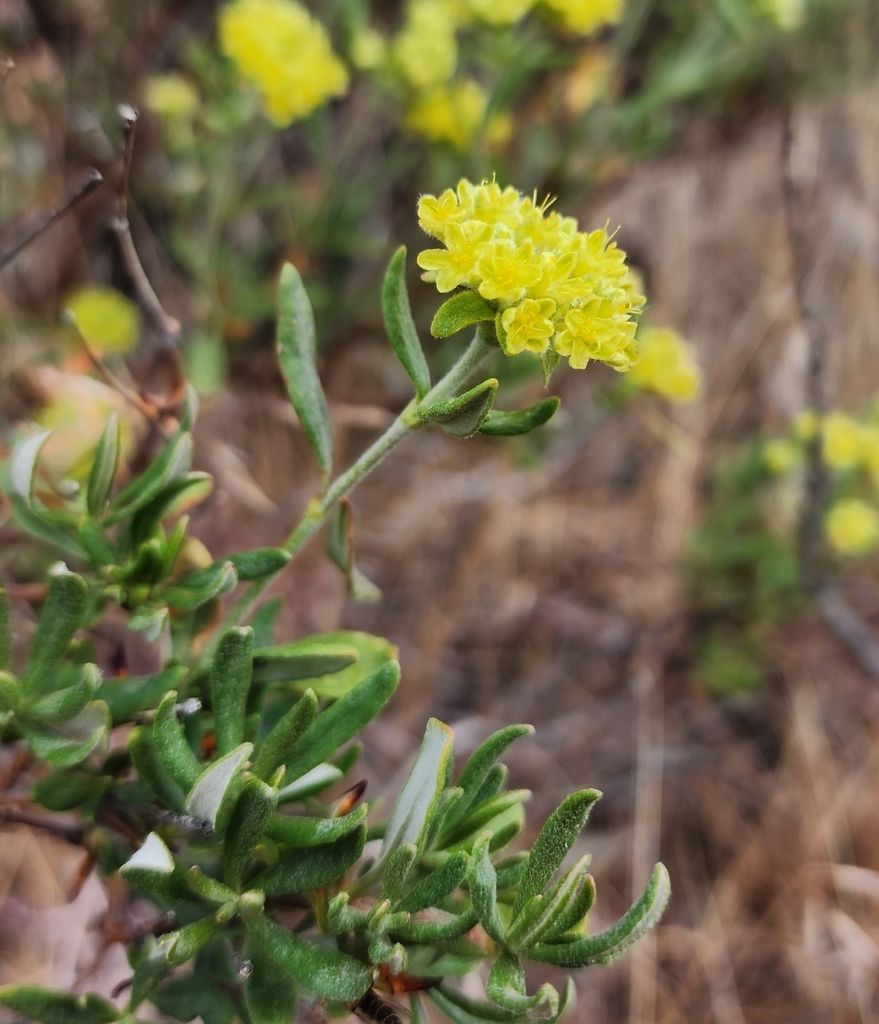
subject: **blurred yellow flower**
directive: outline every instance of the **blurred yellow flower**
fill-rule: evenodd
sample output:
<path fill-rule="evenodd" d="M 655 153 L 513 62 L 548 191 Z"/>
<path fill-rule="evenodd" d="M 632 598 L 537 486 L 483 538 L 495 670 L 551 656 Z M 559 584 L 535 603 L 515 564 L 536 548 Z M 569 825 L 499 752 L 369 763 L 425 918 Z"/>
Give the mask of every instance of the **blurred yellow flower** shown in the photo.
<path fill-rule="evenodd" d="M 534 6 L 535 0 L 466 0 L 466 4 L 473 16 L 485 22 L 496 25 L 504 25 L 515 24 Z"/>
<path fill-rule="evenodd" d="M 438 86 L 420 95 L 412 104 L 406 114 L 404 122 L 406 128 L 434 143 L 448 143 L 462 152 L 466 151 L 484 123 L 488 99 L 483 89 L 471 78 L 456 83 Z"/>
<path fill-rule="evenodd" d="M 691 346 L 678 332 L 670 328 L 644 328 L 638 336 L 639 361 L 632 369 L 629 378 L 636 386 L 655 393 L 673 402 L 682 403 L 690 401 L 697 397 L 701 390 L 702 378 L 701 371 L 694 358 Z"/>
<path fill-rule="evenodd" d="M 386 58 L 387 46 L 383 36 L 376 30 L 366 26 L 356 33 L 352 41 L 350 51 L 350 58 L 355 67 L 363 71 L 373 70 L 381 65 Z"/>
<path fill-rule="evenodd" d="M 393 55 L 400 72 L 409 84 L 423 91 L 447 81 L 453 76 L 457 61 L 456 21 L 454 9 L 442 0 L 413 0 L 408 9 L 405 24 L 393 43 Z"/>
<path fill-rule="evenodd" d="M 306 9 L 294 0 L 234 0 L 221 10 L 218 21 L 220 42 L 223 53 L 234 61 L 243 79 L 256 87 L 261 94 L 267 115 L 278 125 L 282 127 L 307 116 L 330 99 L 344 94 L 348 86 L 348 72 L 333 51 L 325 29 Z"/>
<path fill-rule="evenodd" d="M 811 409 L 805 409 L 798 413 L 794 418 L 792 422 L 792 428 L 793 436 L 798 440 L 804 442 L 809 442 L 815 435 L 819 426 L 819 419 L 815 411 Z"/>
<path fill-rule="evenodd" d="M 527 348 L 540 352 L 552 347 L 558 355 L 568 356 L 573 368 L 584 368 L 591 358 L 603 361 L 621 372 L 630 369 L 638 359 L 635 338 L 638 314 L 644 301 L 625 262 L 625 255 L 608 236 L 606 229 L 580 233 L 576 219 L 547 212 L 548 202 L 540 203 L 510 187 L 502 189 L 495 181 L 475 185 L 463 178 L 455 190 L 448 189 L 439 196 L 422 196 L 418 208 L 421 227 L 440 241 L 445 247 L 423 250 L 416 260 L 425 271 L 424 280 L 434 281 L 442 293 L 463 285 L 477 291 L 498 309 L 503 346 L 508 355 Z"/>
<path fill-rule="evenodd" d="M 583 35 L 590 34 L 605 25 L 616 24 L 621 18 L 625 0 L 543 0 L 544 4 L 558 19 L 562 27 L 569 32 Z"/>
<path fill-rule="evenodd" d="M 857 498 L 843 498 L 834 503 L 827 516 L 825 528 L 827 538 L 834 551 L 840 555 L 853 555 L 864 554 L 875 548 L 879 540 L 879 510 Z"/>
<path fill-rule="evenodd" d="M 613 62 L 608 48 L 595 46 L 585 50 L 567 76 L 565 84 L 565 108 L 571 116 L 580 116 L 592 107 L 596 102 L 607 94 Z"/>
<path fill-rule="evenodd" d="M 197 109 L 200 101 L 198 91 L 189 78 L 177 73 L 170 73 L 148 77 L 144 87 L 144 102 L 147 109 L 160 116 L 171 120 L 191 117 Z"/>
<path fill-rule="evenodd" d="M 793 31 L 799 28 L 804 21 L 806 10 L 806 0 L 763 0 L 762 7 L 767 16 L 783 31 Z"/>
<path fill-rule="evenodd" d="M 842 412 L 832 412 L 824 417 L 822 425 L 822 451 L 824 462 L 832 468 L 844 469 L 854 467 L 862 458 L 862 428 L 853 418 Z"/>
<path fill-rule="evenodd" d="M 75 323 L 77 329 L 84 339 L 101 351 L 126 351 L 134 345 L 138 338 L 140 329 L 139 315 L 136 305 L 119 292 L 108 286 L 87 286 L 77 290 L 66 298 L 65 309 Z"/>
<path fill-rule="evenodd" d="M 782 438 L 769 441 L 763 451 L 763 463 L 772 474 L 779 476 L 785 475 L 800 461 L 801 453 L 797 445 L 790 440 Z"/>

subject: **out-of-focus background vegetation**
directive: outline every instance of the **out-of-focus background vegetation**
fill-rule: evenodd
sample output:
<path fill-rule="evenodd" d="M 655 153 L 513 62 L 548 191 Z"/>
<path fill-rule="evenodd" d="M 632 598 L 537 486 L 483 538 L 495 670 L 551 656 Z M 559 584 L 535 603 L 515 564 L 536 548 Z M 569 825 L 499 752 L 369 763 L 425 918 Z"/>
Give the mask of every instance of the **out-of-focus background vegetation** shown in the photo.
<path fill-rule="evenodd" d="M 194 518 L 193 562 L 285 537 L 316 483 L 304 438 L 284 396 L 273 352 L 274 283 L 284 258 L 299 266 L 318 314 L 322 368 L 341 460 L 355 456 L 408 401 L 408 383 L 382 335 L 380 277 L 396 245 L 409 245 L 412 304 L 425 333 L 439 297 L 415 276 L 416 198 L 470 175 L 551 195 L 586 228 L 610 224 L 646 283 L 648 325 L 675 327 L 692 345 L 704 379 L 701 394 L 685 405 L 634 392 L 605 367 L 553 377 L 563 412 L 529 439 L 459 441 L 424 430 L 354 494 L 359 563 L 384 594 L 376 604 L 356 605 L 317 544 L 282 577 L 284 637 L 344 625 L 385 635 L 400 647 L 405 682 L 391 708 L 367 733 L 366 765 L 375 784 L 396 787 L 430 714 L 452 723 L 462 755 L 505 722 L 532 721 L 538 730 L 512 757 L 512 784 L 533 789 L 531 820 L 538 823 L 573 786 L 604 790 L 587 835 L 603 900 L 594 913 L 596 930 L 626 905 L 660 855 L 671 871 L 675 896 L 658 932 L 612 968 L 582 973 L 572 1023 L 873 1021 L 879 1011 L 879 574 L 872 435 L 879 377 L 879 10 L 872 0 L 632 0 L 626 5 L 496 2 L 317 0 L 308 6 L 325 28 L 349 83 L 305 118 L 267 117 L 260 91 L 223 51 L 218 33 L 223 5 L 200 0 L 0 0 L 0 255 L 99 169 L 106 181 L 0 271 L 0 447 L 39 425 L 56 429 L 45 456 L 55 483 L 78 478 L 112 405 L 123 416 L 129 461 L 147 457 L 150 431 L 131 395 L 155 410 L 178 399 L 182 365 L 204 397 L 196 449 L 217 488 Z M 0 829 L 0 979 L 109 991 L 126 973 L 115 906 L 66 843 L 20 825 Z M 143 267 L 165 310 L 182 325 L 178 340 L 155 315 L 116 244 L 123 102 L 139 108 L 128 215 Z M 26 609 L 54 555 L 25 539 L 0 497 L 0 569 L 24 633 L 34 626 Z M 805 483 L 810 433 L 801 416 L 821 391 L 827 408 L 855 416 L 855 455 L 823 453 L 834 495 L 815 494 Z M 830 548 L 798 536 L 798 524 L 838 497 L 865 502 Z M 122 670 L 147 670 L 150 650 L 112 623 L 102 639 Z M 508 392 L 527 404 L 543 396 L 538 360 L 523 357 L 506 367 Z M 111 380 L 100 374 L 67 322 L 71 307 Z M 0 792 L 15 785 L 15 750 L 0 765 Z M 447 366 L 455 342 L 430 342 L 430 361 Z M 572 27 L 570 11 L 597 15 Z"/>

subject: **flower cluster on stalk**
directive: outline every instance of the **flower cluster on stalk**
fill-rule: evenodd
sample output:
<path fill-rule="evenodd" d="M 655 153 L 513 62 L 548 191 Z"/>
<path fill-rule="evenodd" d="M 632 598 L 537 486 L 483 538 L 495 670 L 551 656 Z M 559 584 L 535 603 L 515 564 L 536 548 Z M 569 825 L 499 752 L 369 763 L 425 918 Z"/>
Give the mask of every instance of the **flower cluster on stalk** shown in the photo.
<path fill-rule="evenodd" d="M 571 367 L 582 370 L 593 358 L 624 372 L 637 362 L 636 332 L 639 312 L 644 302 L 626 262 L 626 256 L 603 228 L 583 233 L 574 218 L 563 216 L 513 188 L 487 182 L 477 185 L 462 179 L 456 190 L 448 189 L 438 196 L 422 195 L 418 208 L 419 222 L 425 231 L 443 243 L 443 247 L 424 250 L 418 255 L 418 264 L 441 293 L 461 288 L 473 289 L 497 308 L 498 340 L 507 356 L 529 351 L 568 357 Z"/>

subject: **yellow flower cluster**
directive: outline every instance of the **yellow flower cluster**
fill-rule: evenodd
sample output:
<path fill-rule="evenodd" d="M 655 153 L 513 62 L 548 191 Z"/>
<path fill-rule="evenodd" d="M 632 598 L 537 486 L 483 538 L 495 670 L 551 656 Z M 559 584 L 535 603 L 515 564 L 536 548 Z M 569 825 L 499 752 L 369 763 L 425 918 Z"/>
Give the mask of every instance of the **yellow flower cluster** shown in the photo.
<path fill-rule="evenodd" d="M 257 88 L 261 95 L 267 115 L 278 125 L 282 127 L 307 116 L 330 99 L 346 93 L 349 73 L 333 51 L 325 29 L 306 9 L 294 0 L 234 0 L 220 11 L 218 24 L 221 49 L 237 66 L 242 78 Z"/>
<path fill-rule="evenodd" d="M 644 328 L 638 334 L 639 361 L 632 370 L 629 379 L 635 386 L 655 393 L 673 402 L 684 403 L 693 400 L 701 392 L 702 378 L 701 371 L 694 357 L 691 347 L 679 333 L 670 328 Z"/>
<path fill-rule="evenodd" d="M 874 549 L 879 543 L 879 511 L 871 505 L 857 498 L 843 498 L 834 503 L 828 514 L 825 525 L 826 536 L 831 546 L 836 553 L 843 556 L 863 555 Z"/>
<path fill-rule="evenodd" d="M 545 5 L 557 18 L 563 28 L 573 34 L 591 34 L 603 26 L 618 23 L 622 14 L 624 0 L 544 0 Z"/>
<path fill-rule="evenodd" d="M 426 90 L 450 80 L 454 74 L 457 62 L 457 45 L 456 34 L 458 25 L 454 9 L 444 0 L 413 0 L 408 7 L 404 26 L 393 42 L 392 54 L 400 73 L 409 85 L 418 90 Z"/>
<path fill-rule="evenodd" d="M 512 124 L 509 115 L 504 113 L 496 114 L 485 123 L 488 96 L 479 84 L 471 79 L 464 79 L 457 82 L 440 85 L 424 93 L 415 100 L 406 115 L 404 123 L 407 128 L 433 142 L 448 143 L 460 151 L 466 151 L 481 128 L 485 127 L 488 142 L 501 145 L 508 140 L 512 131 Z"/>
<path fill-rule="evenodd" d="M 474 290 L 497 307 L 498 340 L 506 354 L 515 355 L 526 350 L 541 354 L 551 350 L 569 358 L 572 368 L 583 369 L 593 358 L 622 371 L 630 369 L 638 359 L 635 338 L 638 312 L 644 301 L 626 264 L 625 255 L 602 228 L 588 233 L 579 231 L 577 220 L 546 210 L 548 205 L 491 181 L 476 185 L 462 179 L 456 190 L 448 189 L 439 196 L 422 195 L 418 207 L 419 222 L 425 231 L 443 243 L 443 248 L 426 249 L 416 260 L 441 293 L 463 287 Z"/>
<path fill-rule="evenodd" d="M 144 89 L 144 101 L 147 108 L 159 116 L 171 120 L 189 118 L 196 112 L 200 101 L 197 89 L 187 77 L 176 73 L 168 73 L 149 77 L 146 81 Z"/>

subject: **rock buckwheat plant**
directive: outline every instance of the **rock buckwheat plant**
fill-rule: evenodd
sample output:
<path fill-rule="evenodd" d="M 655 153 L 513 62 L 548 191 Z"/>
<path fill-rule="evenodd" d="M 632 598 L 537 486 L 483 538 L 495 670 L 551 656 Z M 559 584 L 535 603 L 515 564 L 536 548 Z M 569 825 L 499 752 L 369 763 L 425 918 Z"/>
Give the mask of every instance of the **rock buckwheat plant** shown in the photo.
<path fill-rule="evenodd" d="M 129 942 L 130 978 L 115 1001 L 15 984 L 0 988 L 0 1003 L 24 1017 L 48 1024 L 133 1024 L 149 1002 L 169 1019 L 210 1023 L 289 1024 L 301 995 L 381 1023 L 397 1020 L 385 997 L 407 994 L 414 1021 L 424 1021 L 423 999 L 430 999 L 456 1024 L 557 1021 L 573 1000 L 573 983 L 527 992 L 523 965 L 528 959 L 571 969 L 611 962 L 656 924 L 669 897 L 668 873 L 658 864 L 644 893 L 614 926 L 596 933 L 586 927 L 595 892 L 587 855 L 564 863 L 600 793 L 589 788 L 573 794 L 548 818 L 530 850 L 508 852 L 523 826 L 523 791 L 505 789 L 504 752 L 531 727 L 514 724 L 490 736 L 455 773 L 452 730 L 431 719 L 407 780 L 386 817 L 380 821 L 357 783 L 335 801 L 324 795 L 357 765 L 359 732 L 392 698 L 401 676 L 392 646 L 378 637 L 343 631 L 279 642 L 274 633 L 277 598 L 257 606 L 262 591 L 326 522 L 331 556 L 347 577 L 352 595 L 375 591 L 353 564 L 349 491 L 392 448 L 424 425 L 435 424 L 454 436 L 524 434 L 549 419 L 559 403 L 553 397 L 520 412 L 494 412 L 497 379 L 470 385 L 481 364 L 498 351 L 567 355 L 578 368 L 594 357 L 622 370 L 634 363 L 635 294 L 622 255 L 600 230 L 589 234 L 510 189 L 461 182 L 457 191 L 421 200 L 420 220 L 446 247 L 421 254 L 420 261 L 444 292 L 464 285 L 438 312 L 434 332 L 443 336 L 475 323 L 476 336 L 447 375 L 433 384 L 414 324 L 405 287 L 405 250 L 389 263 L 382 296 L 388 338 L 414 385 L 416 396 L 392 426 L 347 471 L 335 476 L 327 407 L 315 366 L 315 323 L 302 281 L 291 264 L 280 273 L 277 353 L 293 404 L 322 471 L 323 486 L 286 542 L 186 571 L 187 510 L 207 495 L 212 481 L 191 468 L 196 402 L 189 393 L 175 431 L 150 466 L 126 482 L 120 460 L 120 422 L 111 412 L 83 487 L 60 486 L 50 495 L 40 454 L 47 432 L 32 435 L 12 454 L 5 482 L 18 523 L 64 556 L 53 571 L 28 656 L 13 657 L 8 603 L 0 600 L 0 726 L 3 742 L 23 745 L 44 768 L 31 798 L 49 812 L 78 812 L 83 842 L 104 875 L 116 874 L 163 913 Z M 114 606 L 165 656 L 161 670 L 147 676 L 101 676 L 92 644 L 93 630 Z M 474 998 L 458 980 L 486 966 L 483 998 Z"/>

